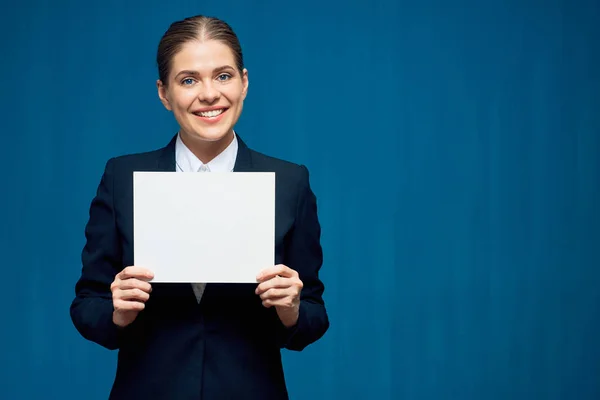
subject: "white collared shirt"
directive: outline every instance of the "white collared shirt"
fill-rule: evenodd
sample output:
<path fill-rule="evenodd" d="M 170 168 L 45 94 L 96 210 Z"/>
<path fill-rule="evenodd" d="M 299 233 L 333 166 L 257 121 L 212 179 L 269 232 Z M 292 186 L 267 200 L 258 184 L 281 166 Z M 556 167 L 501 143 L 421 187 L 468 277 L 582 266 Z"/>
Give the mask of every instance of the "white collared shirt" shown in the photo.
<path fill-rule="evenodd" d="M 238 149 L 238 142 L 237 137 L 234 132 L 234 136 L 233 140 L 226 149 L 209 162 L 205 164 L 195 156 L 192 152 L 183 142 L 179 134 L 177 137 L 175 149 L 175 155 L 177 170 L 179 172 L 232 172 L 236 161 Z"/>

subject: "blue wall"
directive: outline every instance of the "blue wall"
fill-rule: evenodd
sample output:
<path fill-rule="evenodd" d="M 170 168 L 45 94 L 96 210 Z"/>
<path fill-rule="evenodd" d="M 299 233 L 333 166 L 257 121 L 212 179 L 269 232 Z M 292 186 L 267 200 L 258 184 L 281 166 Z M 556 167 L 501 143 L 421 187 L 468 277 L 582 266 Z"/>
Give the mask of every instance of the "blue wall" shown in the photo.
<path fill-rule="evenodd" d="M 88 208 L 107 158 L 164 146 L 177 129 L 171 114 L 163 110 L 156 96 L 154 55 L 159 38 L 172 20 L 199 13 L 219 16 L 232 24 L 241 38 L 250 75 L 250 93 L 237 131 L 256 150 L 309 165 L 323 225 L 325 294 L 332 325 L 324 339 L 300 353 L 283 353 L 292 399 L 333 399 L 588 400 L 600 398 L 600 54 L 600 3 L 593 1 L 432 2 L 387 0 L 338 2 L 310 0 L 287 6 L 274 0 L 256 2 L 120 1 L 87 2 L 34 0 L 10 5 L 4 2 L 0 16 L 2 145 L 0 161 L 2 187 L 0 244 L 3 256 L 0 399 L 106 399 L 114 375 L 116 355 L 80 338 L 70 322 L 68 310 L 81 265 L 79 260 Z"/>

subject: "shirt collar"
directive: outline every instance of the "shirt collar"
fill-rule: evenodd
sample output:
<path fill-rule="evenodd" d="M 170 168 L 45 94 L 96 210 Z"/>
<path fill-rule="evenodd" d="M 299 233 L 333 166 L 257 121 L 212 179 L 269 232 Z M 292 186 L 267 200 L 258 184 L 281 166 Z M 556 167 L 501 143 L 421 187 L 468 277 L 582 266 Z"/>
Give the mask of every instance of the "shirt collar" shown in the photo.
<path fill-rule="evenodd" d="M 176 154 L 175 157 L 178 170 L 182 172 L 199 172 L 205 164 L 195 156 L 183 142 L 179 134 L 177 136 L 175 150 Z M 238 140 L 234 131 L 234 138 L 227 148 L 208 163 L 206 165 L 211 172 L 232 172 L 234 168 L 238 150 Z"/>

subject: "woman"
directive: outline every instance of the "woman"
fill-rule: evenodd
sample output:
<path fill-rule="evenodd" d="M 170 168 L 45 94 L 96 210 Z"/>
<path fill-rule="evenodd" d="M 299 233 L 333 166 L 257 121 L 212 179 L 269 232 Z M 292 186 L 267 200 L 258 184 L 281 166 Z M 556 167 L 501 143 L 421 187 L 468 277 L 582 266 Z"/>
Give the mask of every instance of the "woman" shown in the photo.
<path fill-rule="evenodd" d="M 329 323 L 322 296 L 324 289 L 318 275 L 323 260 L 315 197 L 310 186 L 306 167 L 269 157 L 249 149 L 234 131 L 248 88 L 248 77 L 238 39 L 226 22 L 198 15 L 172 24 L 160 41 L 157 57 L 159 76 L 157 83 L 158 95 L 165 108 L 174 114 L 180 129 L 167 146 L 156 151 L 114 158 L 108 161 L 91 208 L 86 230 L 86 243 L 82 253 L 82 274 L 76 285 L 76 296 L 71 307 L 72 321 L 83 337 L 110 349 L 119 349 L 117 371 L 110 399 L 262 399 L 288 399 L 279 349 L 301 350 L 321 337 L 328 330 Z M 217 171 L 276 172 L 276 226 L 275 233 L 276 265 L 265 269 L 257 277 L 257 284 L 154 284 L 152 271 L 133 265 L 133 171 Z M 198 231 L 199 239 L 210 232 Z"/>

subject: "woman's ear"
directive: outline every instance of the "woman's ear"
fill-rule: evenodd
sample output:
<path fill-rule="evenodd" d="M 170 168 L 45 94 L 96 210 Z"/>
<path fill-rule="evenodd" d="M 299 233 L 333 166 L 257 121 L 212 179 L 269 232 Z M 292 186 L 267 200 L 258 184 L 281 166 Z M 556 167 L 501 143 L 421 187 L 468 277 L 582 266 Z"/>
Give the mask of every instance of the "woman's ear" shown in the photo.
<path fill-rule="evenodd" d="M 159 98 L 163 105 L 167 110 L 172 111 L 172 108 L 168 99 L 166 86 L 163 84 L 161 80 L 157 80 L 157 89 Z"/>
<path fill-rule="evenodd" d="M 243 99 L 245 99 L 247 95 L 249 84 L 248 72 L 247 69 L 244 68 L 242 75 L 242 79 L 243 87 L 242 93 Z"/>

